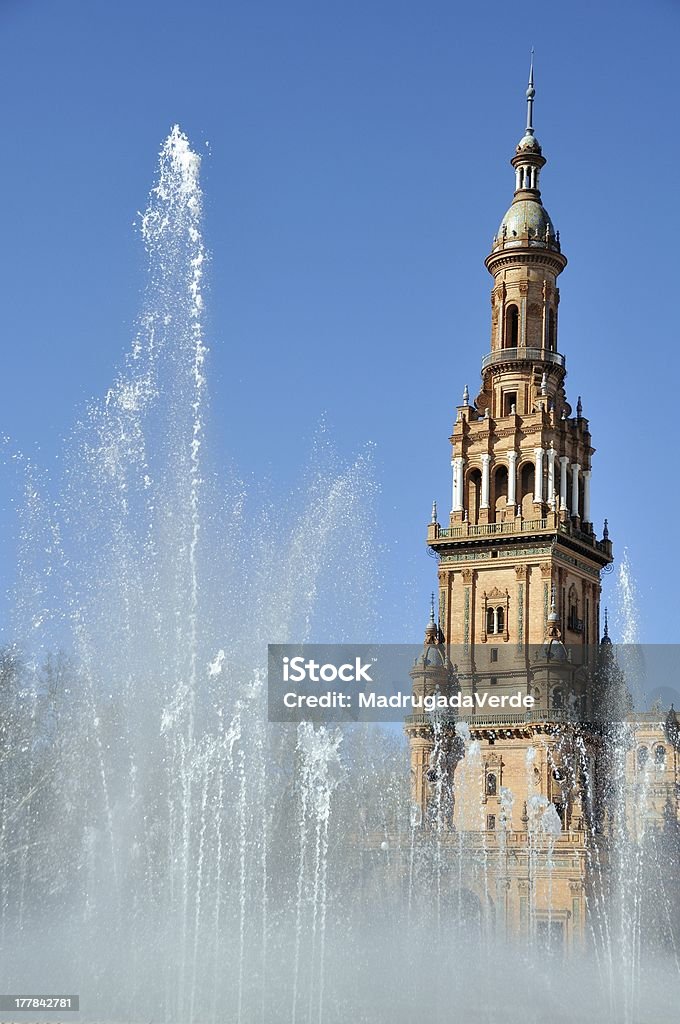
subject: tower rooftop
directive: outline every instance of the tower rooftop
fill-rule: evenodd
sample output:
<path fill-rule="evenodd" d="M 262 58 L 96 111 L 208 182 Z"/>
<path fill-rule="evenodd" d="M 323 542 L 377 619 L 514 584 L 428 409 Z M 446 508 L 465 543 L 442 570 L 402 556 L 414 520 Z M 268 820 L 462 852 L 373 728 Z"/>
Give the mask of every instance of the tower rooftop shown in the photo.
<path fill-rule="evenodd" d="M 540 172 L 546 161 L 542 154 L 542 148 L 535 135 L 533 124 L 533 106 L 535 94 L 532 57 L 527 93 L 527 121 L 525 131 L 510 162 L 515 171 L 515 191 L 512 203 L 503 218 L 492 244 L 492 256 L 499 250 L 514 248 L 547 249 L 560 252 L 559 237 L 548 213 L 541 201 L 541 194 L 538 186 Z"/>

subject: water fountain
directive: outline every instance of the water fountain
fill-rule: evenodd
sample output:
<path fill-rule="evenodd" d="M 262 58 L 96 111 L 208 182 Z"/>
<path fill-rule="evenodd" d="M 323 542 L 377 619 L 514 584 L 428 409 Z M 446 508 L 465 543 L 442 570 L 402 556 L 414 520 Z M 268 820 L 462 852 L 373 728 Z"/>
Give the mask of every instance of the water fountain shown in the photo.
<path fill-rule="evenodd" d="M 207 359 L 202 290 L 206 258 L 201 232 L 200 160 L 177 127 L 161 148 L 158 177 L 140 226 L 149 259 L 149 284 L 133 347 L 103 401 L 92 401 L 69 441 L 63 479 L 52 485 L 29 463 L 21 462 L 25 493 L 15 632 L 18 644 L 0 660 L 0 987 L 4 991 L 78 991 L 84 1020 L 285 1022 L 509 1020 L 670 1021 L 678 987 L 677 957 L 659 954 L 644 966 L 640 955 L 641 869 L 638 850 L 627 844 L 619 866 L 621 913 L 595 908 L 597 963 L 588 955 L 561 962 L 549 957 L 535 929 L 528 947 L 498 936 L 463 885 L 464 832 L 446 842 L 452 799 L 435 771 L 439 811 L 427 829 L 409 799 L 405 747 L 392 731 L 362 725 L 339 729 L 266 723 L 266 642 L 344 639 L 367 633 L 375 576 L 370 543 L 374 486 L 367 454 L 344 466 L 320 437 L 302 506 L 256 511 L 243 484 L 209 471 Z M 561 827 L 554 806 L 531 795 L 531 763 L 527 762 L 527 793 L 501 792 L 501 836 L 524 808 L 533 851 L 552 848 Z M 476 779 L 482 771 L 479 746 L 461 721 L 456 728 L 459 779 Z M 484 834 L 484 807 L 477 803 L 459 809 L 471 828 Z M 617 943 L 624 943 L 623 971 L 633 971 L 622 1002 Z M 493 853 L 483 845 L 476 853 L 487 886 Z M 342 572 L 342 595 L 333 585 Z"/>

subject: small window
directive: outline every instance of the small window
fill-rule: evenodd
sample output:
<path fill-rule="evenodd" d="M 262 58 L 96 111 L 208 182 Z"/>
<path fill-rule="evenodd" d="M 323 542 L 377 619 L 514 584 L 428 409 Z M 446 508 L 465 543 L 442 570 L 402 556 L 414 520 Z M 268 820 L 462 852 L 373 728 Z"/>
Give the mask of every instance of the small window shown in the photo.
<path fill-rule="evenodd" d="M 662 745 L 658 745 L 655 750 L 655 761 L 656 765 L 660 766 L 664 766 L 666 762 L 666 748 Z"/>
<path fill-rule="evenodd" d="M 648 761 L 649 757 L 649 751 L 646 746 L 642 746 L 638 749 L 637 756 L 637 760 L 638 768 L 644 768 Z"/>
<path fill-rule="evenodd" d="M 517 405 L 517 391 L 511 391 L 509 392 L 505 392 L 503 398 L 503 415 L 508 416 L 515 413 Z"/>
<path fill-rule="evenodd" d="M 490 651 L 490 659 L 492 663 L 498 661 L 498 649 L 493 647 Z"/>
<path fill-rule="evenodd" d="M 490 685 L 492 686 L 496 686 L 498 681 L 496 676 L 492 676 L 490 679 Z"/>
<path fill-rule="evenodd" d="M 505 612 L 503 606 L 496 608 L 497 616 L 497 631 L 500 635 L 504 630 L 504 618 Z"/>
<path fill-rule="evenodd" d="M 497 792 L 497 779 L 495 773 L 490 773 L 487 775 L 486 786 L 486 791 L 487 795 L 491 796 L 495 796 Z"/>
<path fill-rule="evenodd" d="M 487 817 L 487 830 L 491 831 L 495 831 L 496 827 L 496 816 L 490 813 Z"/>

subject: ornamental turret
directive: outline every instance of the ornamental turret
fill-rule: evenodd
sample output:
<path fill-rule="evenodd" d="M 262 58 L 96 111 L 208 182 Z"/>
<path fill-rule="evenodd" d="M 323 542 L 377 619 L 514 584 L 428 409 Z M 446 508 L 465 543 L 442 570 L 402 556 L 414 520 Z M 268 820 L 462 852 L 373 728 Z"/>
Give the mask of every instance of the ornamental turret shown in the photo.
<path fill-rule="evenodd" d="M 512 202 L 502 221 L 485 263 L 494 280 L 491 299 L 492 317 L 490 352 L 483 360 L 483 387 L 475 405 L 480 412 L 495 417 L 527 413 L 539 405 L 554 409 L 559 416 L 572 414 L 563 391 L 565 361 L 557 347 L 557 333 L 559 294 L 556 280 L 568 261 L 561 251 L 559 237 L 541 200 L 538 177 L 546 161 L 533 128 L 534 81 L 532 64 L 527 92 L 527 126 L 511 161 L 515 174 L 515 190 Z"/>

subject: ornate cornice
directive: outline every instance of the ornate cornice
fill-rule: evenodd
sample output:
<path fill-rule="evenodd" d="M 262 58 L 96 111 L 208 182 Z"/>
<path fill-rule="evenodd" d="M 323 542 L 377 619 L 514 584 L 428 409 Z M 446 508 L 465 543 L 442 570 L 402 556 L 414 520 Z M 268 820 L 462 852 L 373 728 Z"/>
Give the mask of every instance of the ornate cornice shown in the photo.
<path fill-rule="evenodd" d="M 491 253 L 485 260 L 486 267 L 494 276 L 501 270 L 513 265 L 540 265 L 546 267 L 556 276 L 567 266 L 567 258 L 559 252 L 542 249 L 538 250 L 532 248 L 518 247 L 511 249 L 504 249 Z"/>

